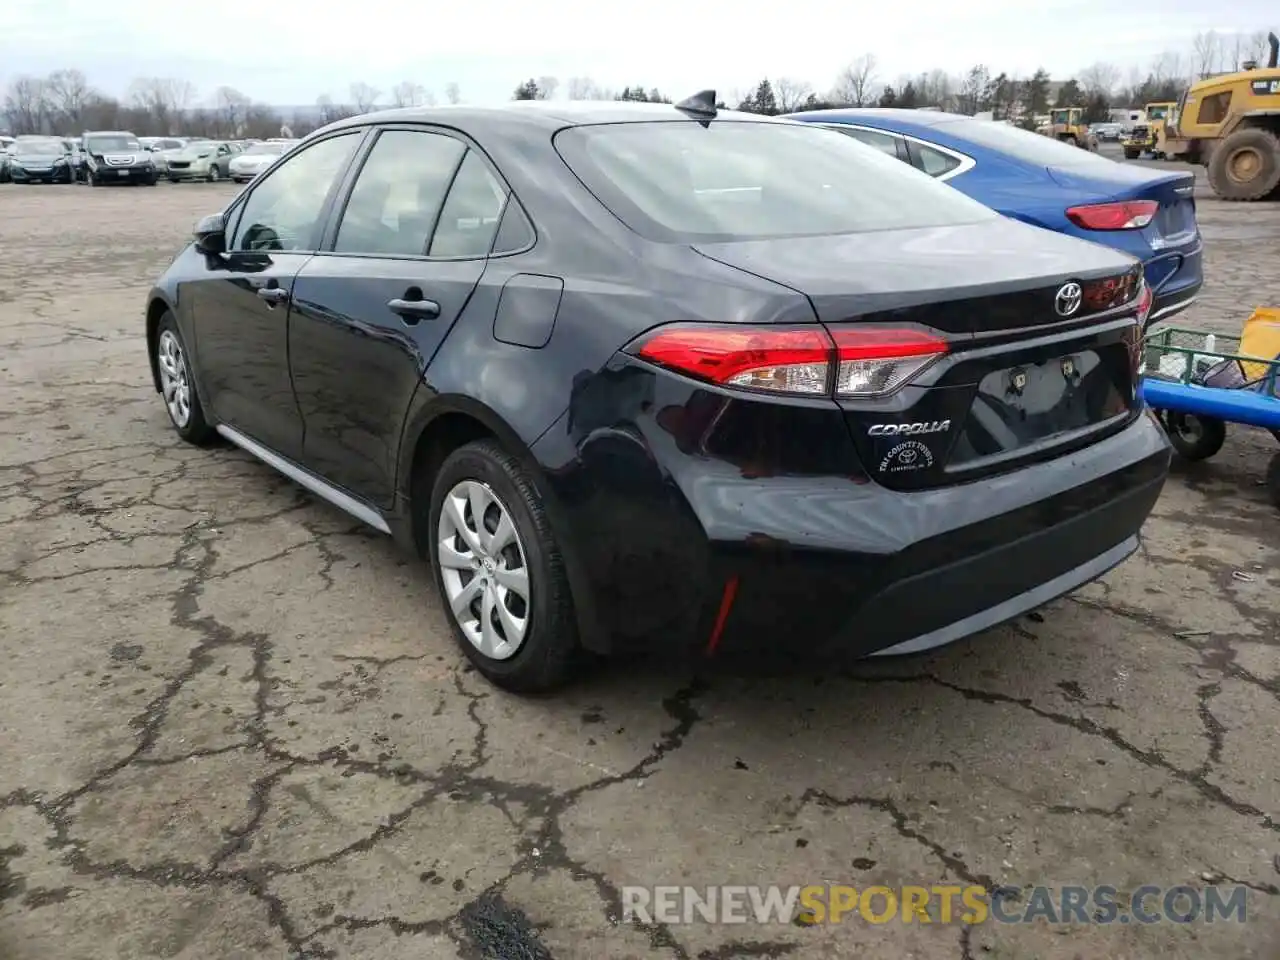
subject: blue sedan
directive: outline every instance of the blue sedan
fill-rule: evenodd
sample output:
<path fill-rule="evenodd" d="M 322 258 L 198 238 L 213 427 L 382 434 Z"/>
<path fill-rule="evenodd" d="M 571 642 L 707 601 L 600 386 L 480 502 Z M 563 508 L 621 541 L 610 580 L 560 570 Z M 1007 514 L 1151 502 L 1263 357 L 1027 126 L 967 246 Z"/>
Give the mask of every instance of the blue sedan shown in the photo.
<path fill-rule="evenodd" d="M 1111 246 L 1143 260 L 1147 282 L 1154 295 L 1148 324 L 1168 318 L 1192 305 L 1202 284 L 1202 243 L 1196 219 L 1193 173 L 1185 171 L 1165 171 L 1118 163 L 1096 154 L 1011 125 L 941 112 L 898 109 L 838 109 L 791 114 L 790 119 L 825 125 L 864 142 L 954 186 L 967 195 L 1009 217 L 1041 227 Z"/>

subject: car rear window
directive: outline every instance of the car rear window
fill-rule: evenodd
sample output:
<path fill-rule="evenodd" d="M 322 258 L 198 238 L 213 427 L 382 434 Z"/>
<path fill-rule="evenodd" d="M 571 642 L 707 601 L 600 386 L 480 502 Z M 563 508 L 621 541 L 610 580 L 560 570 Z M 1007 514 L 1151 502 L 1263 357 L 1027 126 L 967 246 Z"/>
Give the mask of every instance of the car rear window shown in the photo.
<path fill-rule="evenodd" d="M 1056 139 L 1001 122 L 985 120 L 960 119 L 938 123 L 933 129 L 940 133 L 977 144 L 1038 166 L 1052 166 L 1057 167 L 1108 164 L 1115 163 L 1106 157 Z"/>
<path fill-rule="evenodd" d="M 681 120 L 576 126 L 560 131 L 554 142 L 565 162 L 614 215 L 633 230 L 651 239 L 679 242 L 751 240 L 957 225 L 985 221 L 998 215 L 950 187 L 873 148 L 835 132 L 809 124 L 715 120 L 708 125 Z"/>

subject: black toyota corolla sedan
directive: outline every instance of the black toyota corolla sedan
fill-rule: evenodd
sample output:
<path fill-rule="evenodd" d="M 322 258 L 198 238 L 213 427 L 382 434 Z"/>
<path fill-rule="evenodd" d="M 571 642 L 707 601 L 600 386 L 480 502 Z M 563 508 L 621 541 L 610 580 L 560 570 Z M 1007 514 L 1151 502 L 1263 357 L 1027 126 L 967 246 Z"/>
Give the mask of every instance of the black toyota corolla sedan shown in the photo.
<path fill-rule="evenodd" d="M 149 295 L 145 319 L 154 382 L 181 437 L 200 445 L 220 435 L 428 560 L 462 649 L 491 681 L 514 690 L 547 688 L 563 678 L 577 649 L 603 652 L 674 646 L 703 656 L 766 647 L 800 658 L 825 649 L 856 655 L 926 650 L 1010 619 L 1094 579 L 1129 556 L 1166 477 L 1170 449 L 1137 393 L 1139 325 L 1150 302 L 1137 261 L 1113 250 L 1011 221 L 875 149 L 816 126 L 718 111 L 705 93 L 677 105 L 577 103 L 405 109 L 342 120 L 317 132 L 276 162 L 222 212 L 207 217 Z"/>

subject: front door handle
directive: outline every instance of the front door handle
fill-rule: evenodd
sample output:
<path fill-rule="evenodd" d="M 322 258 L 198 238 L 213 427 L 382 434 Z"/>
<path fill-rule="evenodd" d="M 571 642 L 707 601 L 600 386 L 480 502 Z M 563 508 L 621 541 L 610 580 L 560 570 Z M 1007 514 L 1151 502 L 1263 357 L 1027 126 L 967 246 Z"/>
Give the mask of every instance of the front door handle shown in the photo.
<path fill-rule="evenodd" d="M 394 313 L 402 317 L 406 323 L 415 323 L 424 318 L 431 319 L 439 317 L 441 310 L 439 303 L 427 299 L 408 300 L 400 298 L 395 298 L 388 301 L 387 306 Z"/>
<path fill-rule="evenodd" d="M 256 292 L 258 297 L 272 305 L 280 304 L 286 302 L 289 298 L 289 294 L 287 290 L 277 287 L 259 287 Z"/>

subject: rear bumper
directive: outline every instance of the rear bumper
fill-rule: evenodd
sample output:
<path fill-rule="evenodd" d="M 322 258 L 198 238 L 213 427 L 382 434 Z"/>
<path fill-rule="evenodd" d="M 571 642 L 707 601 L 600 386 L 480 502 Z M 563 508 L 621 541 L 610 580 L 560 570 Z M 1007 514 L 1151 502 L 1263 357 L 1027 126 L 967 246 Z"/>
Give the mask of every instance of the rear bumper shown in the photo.
<path fill-rule="evenodd" d="M 1164 251 L 1144 261 L 1144 271 L 1148 282 L 1154 291 L 1152 307 L 1147 320 L 1148 325 L 1168 319 L 1191 306 L 1197 298 L 1203 283 L 1202 258 L 1204 249 L 1198 239 L 1193 247 L 1183 250 Z"/>
<path fill-rule="evenodd" d="M 556 533 L 576 569 L 575 602 L 588 607 L 599 636 L 583 637 L 588 646 L 602 651 L 666 649 L 703 655 L 765 654 L 794 660 L 828 652 L 842 658 L 925 650 L 992 627 L 1093 580 L 1129 556 L 1166 479 L 1171 453 L 1165 434 L 1149 415 L 1141 415 L 1118 433 L 1071 453 L 972 483 L 910 492 L 892 491 L 860 475 L 764 469 L 772 444 L 787 444 L 810 423 L 823 449 L 840 448 L 844 442 L 815 411 L 773 433 L 752 433 L 749 460 L 720 458 L 705 445 L 690 449 L 643 412 L 628 427 L 576 438 L 553 427 L 534 448 L 561 514 Z M 649 409 L 662 411 L 666 399 L 660 386 Z"/>
<path fill-rule="evenodd" d="M 723 650 L 786 648 L 802 655 L 825 653 L 857 656 L 913 653 L 940 646 L 1003 623 L 1096 579 L 1137 550 L 1139 533 L 1165 482 L 1171 453 L 1162 431 L 1145 415 L 1120 434 L 1079 453 L 989 481 L 921 494 L 896 495 L 882 506 L 877 523 L 900 532 L 895 550 L 869 552 L 869 543 L 850 537 L 844 551 L 813 554 L 784 563 L 722 564 L 727 576 L 737 575 L 736 598 L 718 643 Z M 1041 497 L 1011 509 L 1012 492 L 999 489 L 1010 478 Z"/>

